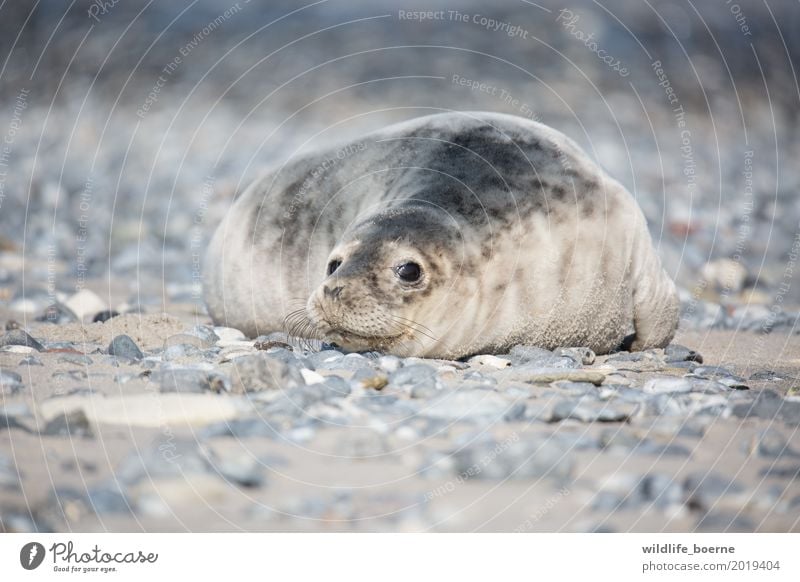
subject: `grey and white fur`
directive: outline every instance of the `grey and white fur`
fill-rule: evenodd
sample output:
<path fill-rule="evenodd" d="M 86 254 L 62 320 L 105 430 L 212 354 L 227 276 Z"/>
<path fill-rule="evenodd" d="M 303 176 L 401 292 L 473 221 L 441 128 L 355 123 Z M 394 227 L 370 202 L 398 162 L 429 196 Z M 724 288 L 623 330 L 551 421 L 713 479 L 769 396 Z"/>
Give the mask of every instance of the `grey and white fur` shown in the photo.
<path fill-rule="evenodd" d="M 250 336 L 288 330 L 303 337 L 321 339 L 354 351 L 377 350 L 391 353 L 455 359 L 478 353 L 503 353 L 518 343 L 551 349 L 561 346 L 586 346 L 600 354 L 618 349 L 627 335 L 635 333 L 630 350 L 666 346 L 677 330 L 679 305 L 675 285 L 662 268 L 641 210 L 630 193 L 595 164 L 573 141 L 546 125 L 513 116 L 479 111 L 432 115 L 393 125 L 345 145 L 294 159 L 255 182 L 236 200 L 213 237 L 205 260 L 204 286 L 208 309 L 215 323 L 239 328 Z M 410 273 L 420 277 L 408 282 L 399 275 Z"/>

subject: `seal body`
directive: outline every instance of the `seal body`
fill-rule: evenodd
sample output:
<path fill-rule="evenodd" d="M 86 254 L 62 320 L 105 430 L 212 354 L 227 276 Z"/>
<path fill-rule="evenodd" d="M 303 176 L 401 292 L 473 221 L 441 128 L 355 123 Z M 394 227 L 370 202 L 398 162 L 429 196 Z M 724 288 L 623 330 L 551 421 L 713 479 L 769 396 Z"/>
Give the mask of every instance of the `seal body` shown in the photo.
<path fill-rule="evenodd" d="M 627 335 L 636 334 L 629 349 L 637 350 L 668 345 L 677 327 L 679 303 L 674 283 L 661 267 L 643 215 L 633 196 L 601 169 L 571 140 L 546 125 L 504 114 L 465 112 L 432 115 L 393 125 L 342 146 L 294 159 L 255 182 L 236 200 L 213 237 L 205 260 L 204 285 L 207 304 L 214 323 L 235 327 L 252 336 L 278 331 L 335 343 L 346 349 L 454 359 L 478 353 L 503 353 L 518 343 L 551 349 L 562 346 L 585 346 L 601 354 L 618 349 Z"/>

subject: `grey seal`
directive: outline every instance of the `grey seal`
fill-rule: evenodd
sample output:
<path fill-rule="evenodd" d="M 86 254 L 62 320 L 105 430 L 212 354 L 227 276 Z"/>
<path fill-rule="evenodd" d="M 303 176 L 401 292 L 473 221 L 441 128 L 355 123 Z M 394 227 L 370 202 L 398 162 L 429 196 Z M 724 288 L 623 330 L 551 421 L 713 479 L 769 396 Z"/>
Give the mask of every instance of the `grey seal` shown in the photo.
<path fill-rule="evenodd" d="M 204 291 L 209 313 L 216 324 L 238 328 L 250 336 L 285 330 L 297 336 L 330 342 L 352 351 L 376 350 L 399 355 L 456 359 L 479 353 L 504 353 L 517 343 L 542 347 L 585 346 L 602 355 L 619 348 L 627 336 L 631 351 L 666 346 L 674 335 L 680 314 L 676 286 L 662 267 L 642 213 L 633 196 L 566 136 L 543 124 L 510 115 L 482 112 L 452 112 L 427 116 L 395 124 L 343 145 L 295 157 L 256 181 L 236 199 L 213 236 L 204 262 Z"/>

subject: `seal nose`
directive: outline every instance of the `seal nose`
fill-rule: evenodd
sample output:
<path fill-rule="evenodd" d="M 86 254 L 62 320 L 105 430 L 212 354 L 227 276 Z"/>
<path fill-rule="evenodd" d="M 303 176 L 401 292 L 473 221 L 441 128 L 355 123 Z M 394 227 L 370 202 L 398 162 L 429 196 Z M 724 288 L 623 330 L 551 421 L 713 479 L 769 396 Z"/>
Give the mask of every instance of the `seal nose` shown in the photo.
<path fill-rule="evenodd" d="M 344 286 L 339 286 L 332 288 L 327 287 L 329 286 L 324 286 L 323 289 L 324 296 L 333 300 L 337 300 Z"/>

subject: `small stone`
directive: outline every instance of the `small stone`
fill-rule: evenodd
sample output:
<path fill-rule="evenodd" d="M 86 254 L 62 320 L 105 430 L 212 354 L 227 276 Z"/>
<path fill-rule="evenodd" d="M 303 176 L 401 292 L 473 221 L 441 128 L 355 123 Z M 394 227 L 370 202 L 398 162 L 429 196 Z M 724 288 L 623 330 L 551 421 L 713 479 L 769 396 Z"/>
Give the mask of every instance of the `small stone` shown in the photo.
<path fill-rule="evenodd" d="M 89 289 L 82 289 L 69 297 L 65 304 L 75 315 L 79 320 L 85 317 L 107 309 L 107 305 L 99 296 Z"/>
<path fill-rule="evenodd" d="M 0 489 L 11 490 L 17 490 L 20 486 L 20 477 L 11 459 L 0 454 Z"/>
<path fill-rule="evenodd" d="M 352 378 L 352 382 L 356 385 L 364 389 L 382 390 L 389 383 L 389 379 L 384 373 L 375 371 L 371 369 L 363 368 L 355 372 Z"/>
<path fill-rule="evenodd" d="M 755 524 L 748 518 L 742 515 L 738 512 L 711 511 L 698 520 L 694 530 L 698 532 L 738 533 L 751 533 L 755 531 Z"/>
<path fill-rule="evenodd" d="M 210 469 L 207 457 L 194 441 L 174 438 L 166 442 L 155 444 L 148 448 L 133 451 L 120 463 L 115 472 L 115 476 L 123 483 L 129 486 L 144 481 L 174 478 L 186 478 L 193 475 L 204 475 L 209 473 Z"/>
<path fill-rule="evenodd" d="M 436 374 L 436 369 L 431 366 L 424 364 L 419 364 L 402 367 L 389 376 L 389 385 L 402 389 L 411 389 L 415 385 L 424 383 L 430 380 L 435 380 Z"/>
<path fill-rule="evenodd" d="M 9 331 L 0 338 L 0 346 L 22 346 L 30 348 L 40 352 L 45 351 L 45 347 L 22 329 L 14 329 Z"/>
<path fill-rule="evenodd" d="M 681 362 L 695 362 L 699 364 L 703 364 L 703 358 L 701 354 L 682 345 L 673 343 L 667 346 L 664 351 L 666 362 L 671 364 Z"/>
<path fill-rule="evenodd" d="M 247 339 L 244 333 L 237 329 L 226 327 L 217 326 L 212 329 L 219 339 L 216 341 L 243 341 Z"/>
<path fill-rule="evenodd" d="M 746 454 L 756 454 L 761 457 L 773 459 L 786 458 L 800 458 L 800 453 L 793 450 L 788 439 L 780 432 L 773 428 L 768 428 L 757 432 L 751 439 L 743 442 L 743 449 Z"/>
<path fill-rule="evenodd" d="M 185 361 L 194 358 L 202 357 L 202 353 L 201 349 L 194 345 L 182 344 L 176 344 L 167 348 L 162 352 L 161 357 L 164 362 L 168 362 Z"/>
<path fill-rule="evenodd" d="M 67 307 L 59 303 L 54 303 L 45 309 L 44 313 L 35 320 L 59 325 L 60 324 L 72 323 L 78 320 L 77 316 Z"/>
<path fill-rule="evenodd" d="M 46 422 L 61 415 L 70 413 L 76 410 L 82 410 L 91 424 L 120 424 L 128 426 L 161 427 L 168 425 L 181 425 L 200 426 L 220 421 L 229 420 L 252 408 L 252 404 L 243 399 L 229 396 L 223 397 L 211 394 L 165 393 L 141 393 L 122 396 L 107 397 L 89 396 L 81 394 L 52 398 L 42 401 L 39 405 L 40 412 Z"/>
<path fill-rule="evenodd" d="M 552 411 L 551 421 L 555 422 L 567 419 L 572 419 L 584 422 L 618 422 L 627 420 L 637 411 L 637 405 L 626 402 L 603 401 L 595 398 L 580 398 L 573 400 L 563 400 L 557 403 Z"/>
<path fill-rule="evenodd" d="M 320 384 L 325 382 L 325 377 L 315 371 L 304 368 L 301 368 L 300 372 L 306 385 Z"/>
<path fill-rule="evenodd" d="M 800 465 L 777 466 L 772 464 L 760 471 L 760 475 L 764 477 L 772 477 L 780 479 L 786 479 L 794 481 L 800 479 Z"/>
<path fill-rule="evenodd" d="M 525 405 L 508 399 L 494 392 L 480 390 L 464 391 L 455 391 L 441 394 L 420 411 L 424 416 L 449 420 L 472 420 L 476 419 L 499 420 L 509 416 L 513 419 L 521 418 L 525 411 Z"/>
<path fill-rule="evenodd" d="M 91 427 L 90 423 L 85 414 L 82 410 L 77 410 L 60 415 L 48 421 L 43 430 L 43 434 L 50 436 L 91 438 L 94 436 Z"/>
<path fill-rule="evenodd" d="M 256 488 L 264 485 L 265 479 L 263 471 L 263 467 L 259 460 L 246 452 L 241 453 L 211 454 L 208 460 L 211 471 L 215 471 L 226 481 L 232 482 L 240 486 L 250 488 Z"/>
<path fill-rule="evenodd" d="M 43 362 L 35 356 L 30 355 L 20 360 L 18 365 L 21 366 L 25 365 L 30 366 L 44 366 Z"/>
<path fill-rule="evenodd" d="M 164 348 L 167 349 L 176 346 L 191 346 L 199 349 L 203 349 L 214 345 L 214 342 L 208 343 L 202 338 L 188 333 L 183 333 L 170 336 L 164 342 Z"/>
<path fill-rule="evenodd" d="M 724 497 L 730 497 L 744 493 L 744 488 L 731 477 L 714 472 L 696 472 L 687 476 L 683 484 L 685 495 L 690 508 L 703 510 L 713 507 Z"/>
<path fill-rule="evenodd" d="M 730 377 L 738 378 L 739 380 L 743 380 L 737 377 L 728 369 L 721 366 L 700 366 L 694 369 L 693 373 L 698 376 L 709 378 Z"/>
<path fill-rule="evenodd" d="M 494 375 L 498 379 L 520 381 L 539 384 L 547 384 L 560 381 L 579 382 L 588 382 L 595 385 L 600 385 L 605 379 L 605 374 L 601 372 L 592 370 L 556 369 L 548 368 L 534 368 L 529 370 L 517 369 L 502 370 Z"/>
<path fill-rule="evenodd" d="M 379 367 L 384 371 L 391 374 L 399 369 L 403 362 L 398 357 L 390 355 L 386 355 L 379 358 L 378 363 Z"/>
<path fill-rule="evenodd" d="M 110 343 L 107 350 L 108 354 L 118 357 L 126 358 L 130 360 L 137 361 L 142 359 L 144 355 L 133 339 L 126 335 L 118 335 Z"/>
<path fill-rule="evenodd" d="M 231 363 L 232 369 L 232 388 L 234 393 L 246 393 L 273 390 L 283 390 L 306 385 L 298 367 L 288 363 L 270 353 L 258 352 L 252 355 L 237 358 Z"/>
<path fill-rule="evenodd" d="M 20 392 L 24 387 L 21 376 L 14 372 L 0 369 L 0 396 L 9 396 Z"/>
<path fill-rule="evenodd" d="M 93 360 L 88 356 L 81 354 L 66 354 L 58 358 L 58 362 L 72 364 L 80 366 L 87 366 L 93 364 Z"/>
<path fill-rule="evenodd" d="M 160 392 L 165 393 L 175 392 L 182 393 L 222 393 L 231 391 L 231 381 L 221 373 L 192 368 L 164 368 L 151 374 L 149 379 L 159 385 Z"/>
<path fill-rule="evenodd" d="M 268 339 L 268 336 L 259 336 L 254 342 L 253 346 L 256 350 L 267 351 L 275 348 L 279 348 L 290 351 L 294 350 L 293 346 L 283 341 L 272 340 Z"/>
<path fill-rule="evenodd" d="M 120 315 L 119 311 L 105 309 L 107 310 L 102 310 L 96 313 L 92 319 L 93 323 L 102 323 Z"/>
<path fill-rule="evenodd" d="M 562 347 L 564 348 L 559 348 L 555 351 L 555 355 L 560 356 L 569 357 L 573 359 L 577 362 L 585 366 L 591 365 L 595 362 L 596 356 L 594 352 L 589 347 Z"/>
<path fill-rule="evenodd" d="M 518 345 L 513 347 L 509 353 L 509 357 L 513 366 L 517 366 L 533 362 L 537 365 L 542 361 L 546 361 L 551 360 L 556 357 L 552 351 L 533 346 Z"/>
<path fill-rule="evenodd" d="M 509 359 L 501 358 L 491 355 L 479 355 L 471 358 L 466 362 L 471 366 L 480 368 L 484 366 L 493 369 L 502 369 L 510 366 L 511 362 Z"/>
<path fill-rule="evenodd" d="M 221 339 L 215 332 L 213 327 L 205 325 L 196 325 L 189 330 L 187 334 L 201 339 L 203 343 L 203 347 L 212 347 Z"/>
<path fill-rule="evenodd" d="M 795 402 L 786 400 L 777 393 L 772 390 L 764 390 L 759 392 L 755 399 L 751 401 L 734 403 L 731 408 L 731 413 L 735 416 L 741 418 L 750 418 L 755 417 L 769 420 L 778 419 L 795 424 L 800 424 L 800 402 Z"/>
<path fill-rule="evenodd" d="M 643 387 L 643 392 L 650 394 L 677 393 L 686 393 L 692 391 L 692 383 L 684 378 L 667 377 L 649 379 Z"/>

